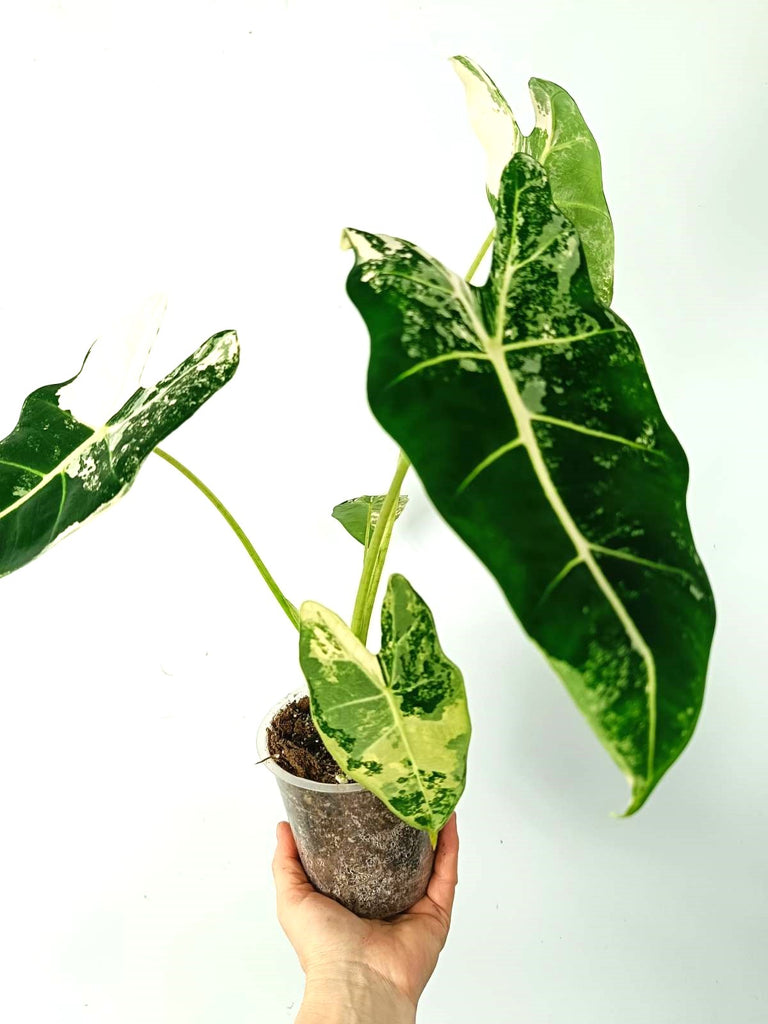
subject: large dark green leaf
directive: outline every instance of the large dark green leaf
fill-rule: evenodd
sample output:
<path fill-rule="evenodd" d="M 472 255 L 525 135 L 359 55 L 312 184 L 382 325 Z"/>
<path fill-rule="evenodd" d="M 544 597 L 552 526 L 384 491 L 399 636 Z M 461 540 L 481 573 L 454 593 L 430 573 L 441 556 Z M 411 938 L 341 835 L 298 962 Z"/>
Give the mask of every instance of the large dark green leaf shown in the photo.
<path fill-rule="evenodd" d="M 629 814 L 638 808 L 689 740 L 700 709 L 715 614 L 709 583 L 693 543 L 684 505 L 689 471 L 685 455 L 659 410 L 635 339 L 623 320 L 595 300 L 577 232 L 552 200 L 544 170 L 530 156 L 516 154 L 502 176 L 491 272 L 483 287 L 473 287 L 410 242 L 348 229 L 346 236 L 357 257 L 347 288 L 370 330 L 369 398 L 375 415 L 411 459 L 436 507 L 496 576 L 525 629 L 546 655 L 596 732 L 632 784 Z"/>
<path fill-rule="evenodd" d="M 127 376 L 129 383 L 128 394 L 135 387 L 164 311 L 164 303 L 154 301 L 138 316 L 123 323 L 118 331 L 93 343 L 79 374 L 64 383 L 42 386 L 26 398 L 16 428 L 0 444 L 0 576 L 24 565 L 62 536 L 126 494 L 143 460 L 157 444 L 182 423 L 234 375 L 240 354 L 235 331 L 215 334 L 153 388 L 138 387 L 125 402 Z"/>
<path fill-rule="evenodd" d="M 348 500 L 336 505 L 332 512 L 333 518 L 340 522 L 351 536 L 367 548 L 380 516 L 381 510 L 385 499 L 384 495 L 364 495 L 357 498 Z M 395 510 L 395 520 L 399 517 L 408 502 L 408 496 L 400 495 Z"/>
<path fill-rule="evenodd" d="M 477 64 L 465 56 L 452 57 L 452 64 L 465 86 L 472 125 L 487 154 L 487 193 L 494 208 L 502 172 L 514 153 L 523 152 L 533 156 L 547 171 L 554 202 L 576 228 L 583 246 L 595 295 L 606 306 L 610 305 L 613 286 L 614 242 L 613 227 L 603 191 L 601 160 L 597 145 L 573 98 L 558 85 L 543 79 L 530 78 L 529 89 L 535 112 L 536 124 L 529 136 L 522 135 L 510 108 L 497 86 Z"/>
<path fill-rule="evenodd" d="M 345 774 L 359 782 L 381 799 L 397 816 L 413 826 L 428 831 L 433 843 L 456 805 L 465 785 L 467 753 L 471 730 L 461 672 L 442 652 L 429 608 L 401 575 L 390 577 L 382 608 L 382 648 L 377 659 L 335 613 L 314 602 L 305 602 L 300 608 L 300 662 L 309 686 L 312 716 L 324 743 Z"/>

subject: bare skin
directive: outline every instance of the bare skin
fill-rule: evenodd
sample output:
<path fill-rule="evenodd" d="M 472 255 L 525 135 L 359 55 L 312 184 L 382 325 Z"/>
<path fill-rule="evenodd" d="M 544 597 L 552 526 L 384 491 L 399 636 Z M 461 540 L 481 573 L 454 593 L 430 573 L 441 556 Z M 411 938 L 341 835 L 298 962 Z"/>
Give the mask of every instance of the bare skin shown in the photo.
<path fill-rule="evenodd" d="M 408 911 L 386 921 L 362 919 L 316 891 L 308 879 L 301 864 L 289 824 L 281 821 L 276 829 L 278 842 L 273 864 L 279 921 L 296 952 L 306 976 L 305 996 L 295 1024 L 401 1024 L 413 1024 L 416 1007 L 448 936 L 457 878 L 458 838 L 455 813 L 440 833 L 433 872 L 426 895 Z"/>

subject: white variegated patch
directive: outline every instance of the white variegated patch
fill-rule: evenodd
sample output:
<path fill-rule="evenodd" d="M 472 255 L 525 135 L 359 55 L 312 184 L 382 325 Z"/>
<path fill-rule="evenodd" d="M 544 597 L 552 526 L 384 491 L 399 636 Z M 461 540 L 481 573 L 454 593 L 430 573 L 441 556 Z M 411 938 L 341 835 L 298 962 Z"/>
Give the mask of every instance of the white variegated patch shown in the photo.
<path fill-rule="evenodd" d="M 523 138 L 510 107 L 498 89 L 489 77 L 477 64 L 465 57 L 453 57 L 450 62 L 465 87 L 468 109 L 471 125 L 486 153 L 487 163 L 486 184 L 489 194 L 497 198 L 502 172 L 514 153 L 520 151 Z"/>
<path fill-rule="evenodd" d="M 309 687 L 312 717 L 326 747 L 345 774 L 370 790 L 406 823 L 428 832 L 434 845 L 438 833 L 451 814 L 464 788 L 466 759 L 471 730 L 461 672 L 441 651 L 429 609 L 401 575 L 390 578 L 382 609 L 382 650 L 376 658 L 336 613 L 314 602 L 305 602 L 300 608 L 300 662 Z"/>
<path fill-rule="evenodd" d="M 637 345 L 626 323 L 598 302 L 575 226 L 555 201 L 546 172 L 535 156 L 517 152 L 504 170 L 496 206 L 496 230 L 489 277 L 481 287 L 471 286 L 413 243 L 391 256 L 388 241 L 362 231 L 349 232 L 358 256 L 347 286 L 372 335 L 367 394 L 376 417 L 409 456 L 435 506 L 497 577 L 525 628 L 543 651 L 633 786 L 627 814 L 636 812 L 689 739 L 696 719 L 680 710 L 701 705 L 715 605 L 684 513 L 688 462 L 655 401 Z M 556 134 L 548 155 L 552 161 L 584 146 L 584 136 L 574 136 L 569 147 Z M 573 101 L 560 91 L 551 95 L 566 108 Z M 546 148 L 540 132 L 535 144 Z"/>
<path fill-rule="evenodd" d="M 493 81 L 474 61 L 464 56 L 452 58 L 452 64 L 465 87 L 471 124 L 487 156 L 486 187 L 493 206 L 498 198 L 500 182 L 504 168 L 516 153 L 524 153 L 534 158 L 547 172 L 554 202 L 575 226 L 584 249 L 597 299 L 607 307 L 612 298 L 614 247 L 612 223 L 603 191 L 600 154 L 595 141 L 572 97 L 557 84 L 542 79 L 530 78 L 529 91 L 535 114 L 535 127 L 527 137 L 521 133 L 511 109 Z"/>
<path fill-rule="evenodd" d="M 61 387 L 57 393 L 59 408 L 67 411 L 81 423 L 95 427 L 106 422 L 130 397 L 140 385 L 143 371 L 153 343 L 159 331 L 167 306 L 167 297 L 159 294 L 147 299 L 137 311 L 123 318 L 93 343 L 85 359 L 80 373 L 70 382 Z"/>
<path fill-rule="evenodd" d="M 0 576 L 22 566 L 99 512 L 115 503 L 129 488 L 145 456 L 233 376 L 239 360 L 238 336 L 232 331 L 212 336 L 164 379 L 148 389 L 139 387 L 140 377 L 165 309 L 165 300 L 158 296 L 148 301 L 137 314 L 126 319 L 92 345 L 79 374 L 64 385 L 53 384 L 36 389 L 25 401 L 16 429 L 0 443 Z"/>

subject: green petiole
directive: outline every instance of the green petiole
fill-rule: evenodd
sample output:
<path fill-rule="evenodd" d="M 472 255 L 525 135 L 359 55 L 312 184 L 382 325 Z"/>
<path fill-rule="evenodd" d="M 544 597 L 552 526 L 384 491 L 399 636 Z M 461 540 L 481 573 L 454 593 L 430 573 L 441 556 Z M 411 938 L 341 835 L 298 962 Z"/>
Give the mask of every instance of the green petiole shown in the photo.
<path fill-rule="evenodd" d="M 404 453 L 400 451 L 396 470 L 383 504 L 371 539 L 365 550 L 364 562 L 351 622 L 351 631 L 365 644 L 373 607 L 395 518 L 400 489 L 410 462 Z"/>
<path fill-rule="evenodd" d="M 366 546 L 362 572 L 352 616 L 351 627 L 353 632 L 365 645 L 371 617 L 396 516 L 397 503 L 402 483 L 411 462 L 402 450 L 399 455 L 396 471 L 382 507 L 373 535 Z M 488 234 L 465 276 L 465 280 L 469 282 L 480 265 L 495 235 L 495 227 Z"/>
<path fill-rule="evenodd" d="M 393 479 L 384 501 L 375 529 L 365 549 L 363 568 L 353 611 L 351 629 L 362 643 L 366 642 L 372 613 L 396 516 L 397 504 L 403 480 L 410 465 L 407 456 L 401 450 Z M 213 504 L 230 526 L 245 548 L 272 593 L 295 628 L 300 629 L 299 614 L 295 606 L 285 597 L 242 528 L 219 498 L 187 467 L 161 448 L 155 447 L 154 452 L 174 467 L 196 486 Z M 469 269 L 465 279 L 469 282 L 479 266 L 494 237 L 494 230 L 491 230 Z"/>
<path fill-rule="evenodd" d="M 247 536 L 230 512 L 216 496 L 193 472 L 172 456 L 157 446 L 153 451 L 176 468 L 204 494 L 218 510 L 233 530 L 243 545 L 271 591 L 295 628 L 299 630 L 299 615 L 295 606 L 285 597 Z"/>

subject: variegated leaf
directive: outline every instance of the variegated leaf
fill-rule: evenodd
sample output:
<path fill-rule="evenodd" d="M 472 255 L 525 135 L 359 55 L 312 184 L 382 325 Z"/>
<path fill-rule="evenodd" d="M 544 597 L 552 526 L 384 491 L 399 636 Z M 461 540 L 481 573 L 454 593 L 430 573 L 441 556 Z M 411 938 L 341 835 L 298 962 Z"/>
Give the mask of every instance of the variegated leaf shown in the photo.
<path fill-rule="evenodd" d="M 141 463 L 154 447 L 189 417 L 234 374 L 239 358 L 237 335 L 231 330 L 214 335 L 154 387 L 136 387 L 164 311 L 164 301 L 153 300 L 136 316 L 123 321 L 115 332 L 99 339 L 91 347 L 78 374 L 65 383 L 42 386 L 26 398 L 16 427 L 0 444 L 0 576 L 8 573 L 29 562 L 57 540 L 124 495 L 132 484 Z"/>
<path fill-rule="evenodd" d="M 375 496 L 365 495 L 357 498 L 348 500 L 336 505 L 332 512 L 333 518 L 340 522 L 351 536 L 362 544 L 367 547 L 380 516 L 381 509 L 386 496 L 381 495 Z M 408 502 L 408 496 L 401 495 L 398 499 L 395 511 L 395 520 L 399 517 Z"/>
<path fill-rule="evenodd" d="M 493 81 L 475 62 L 464 56 L 452 57 L 452 63 L 466 89 L 471 123 L 487 155 L 487 189 L 491 205 L 495 206 L 502 172 L 514 153 L 523 152 L 535 158 L 547 171 L 554 202 L 576 228 L 583 245 L 594 291 L 598 299 L 606 306 L 610 305 L 613 287 L 614 241 L 612 223 L 603 191 L 601 160 L 596 143 L 572 97 L 561 87 L 542 79 L 530 78 L 529 87 L 537 121 L 530 135 L 524 136 L 519 129 L 511 109 Z"/>
<path fill-rule="evenodd" d="M 527 632 L 540 647 L 631 784 L 630 813 L 638 809 L 690 739 L 700 710 L 715 618 L 713 595 L 692 539 L 685 506 L 688 471 L 686 457 L 659 409 L 636 342 L 626 323 L 595 300 L 577 231 L 553 202 L 543 167 L 528 155 L 516 153 L 502 175 L 490 277 L 482 287 L 474 287 L 413 244 L 393 237 L 347 230 L 357 260 L 348 280 L 348 293 L 366 321 L 372 339 L 367 391 L 373 412 L 411 460 L 436 507 L 497 578 Z"/>
<path fill-rule="evenodd" d="M 432 844 L 456 805 L 465 785 L 467 753 L 471 729 L 461 671 L 442 652 L 429 608 L 401 575 L 390 577 L 382 608 L 382 649 L 377 659 L 335 613 L 312 601 L 301 605 L 300 662 L 308 683 L 313 720 L 325 744 L 345 774 L 369 789 L 406 823 L 429 832 Z"/>

